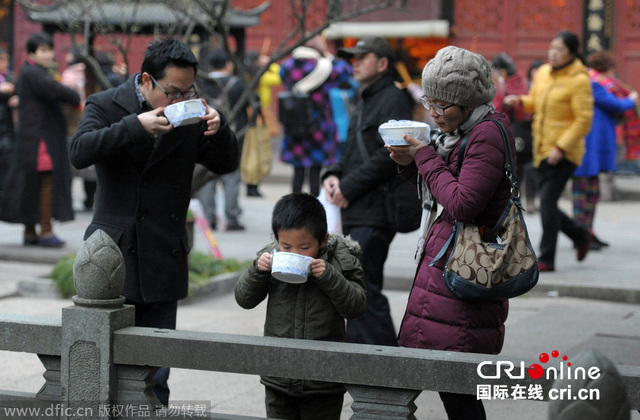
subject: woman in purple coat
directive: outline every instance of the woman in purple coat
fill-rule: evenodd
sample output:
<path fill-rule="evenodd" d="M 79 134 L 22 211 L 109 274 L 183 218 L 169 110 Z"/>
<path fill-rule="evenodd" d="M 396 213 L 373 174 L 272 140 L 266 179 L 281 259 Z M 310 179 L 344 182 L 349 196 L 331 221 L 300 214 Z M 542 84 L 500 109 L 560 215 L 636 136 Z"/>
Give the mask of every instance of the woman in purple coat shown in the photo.
<path fill-rule="evenodd" d="M 501 352 L 504 336 L 504 325 L 508 312 L 508 301 L 473 303 L 458 299 L 448 290 L 443 278 L 443 270 L 451 249 L 434 266 L 430 265 L 449 237 L 455 221 L 474 222 L 480 226 L 494 227 L 510 196 L 510 185 L 504 170 L 504 144 L 498 127 L 487 119 L 497 119 L 507 128 L 512 151 L 516 150 L 507 115 L 494 111 L 492 101 L 496 93 L 489 64 L 484 57 L 461 48 L 450 46 L 442 49 L 423 69 L 422 84 L 424 96 L 420 99 L 444 135 L 428 145 L 407 135 L 408 147 L 389 147 L 392 159 L 401 165 L 401 172 L 410 180 L 415 180 L 418 171 L 422 185 L 423 199 L 432 211 L 425 211 L 418 251 L 418 268 L 399 335 L 399 344 L 406 347 L 493 354 Z M 474 396 L 441 392 L 440 396 L 450 419 L 485 419 L 483 403 Z M 461 141 L 467 136 L 468 140 L 462 166 L 458 168 L 458 153 Z M 436 219 L 436 203 L 440 203 L 444 209 Z"/>

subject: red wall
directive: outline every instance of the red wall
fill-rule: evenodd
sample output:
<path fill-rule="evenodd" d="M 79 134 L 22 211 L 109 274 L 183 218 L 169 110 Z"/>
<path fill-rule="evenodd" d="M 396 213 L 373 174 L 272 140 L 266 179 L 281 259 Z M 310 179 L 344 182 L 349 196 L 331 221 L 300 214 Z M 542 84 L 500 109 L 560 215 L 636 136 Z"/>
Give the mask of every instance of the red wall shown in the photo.
<path fill-rule="evenodd" d="M 584 0 L 534 0 L 522 1 L 500 0 L 484 0 L 480 8 L 476 0 L 456 0 L 454 8 L 454 22 L 451 28 L 450 43 L 481 53 L 490 59 L 502 50 L 512 56 L 521 70 L 525 71 L 534 59 L 546 60 L 548 45 L 553 36 L 561 30 L 570 30 L 582 35 Z M 612 50 L 617 57 L 619 78 L 640 90 L 640 1 L 616 0 L 614 32 L 612 36 Z M 246 50 L 260 50 L 268 45 L 268 53 L 272 53 L 275 48 L 294 28 L 295 21 L 288 1 L 272 0 L 271 5 L 262 15 L 260 25 L 247 29 Z M 440 15 L 439 0 L 405 0 L 409 11 L 392 9 L 359 18 L 358 20 L 380 20 L 407 19 L 416 20 L 436 18 Z M 20 66 L 26 57 L 24 47 L 26 40 L 31 33 L 40 30 L 40 25 L 27 21 L 22 6 L 16 3 L 14 9 L 14 62 L 16 67 Z M 134 40 L 130 56 L 130 68 L 133 73 L 139 69 L 149 38 L 145 37 Z M 65 51 L 71 43 L 67 37 L 57 34 L 55 39 L 58 62 L 63 69 Z M 326 2 L 316 0 L 311 11 L 309 27 L 315 27 L 313 20 L 322 18 L 326 13 Z M 233 0 L 233 6 L 237 9 L 250 9 L 258 6 L 265 0 Z M 104 39 L 97 39 L 97 48 L 115 52 L 115 48 Z"/>

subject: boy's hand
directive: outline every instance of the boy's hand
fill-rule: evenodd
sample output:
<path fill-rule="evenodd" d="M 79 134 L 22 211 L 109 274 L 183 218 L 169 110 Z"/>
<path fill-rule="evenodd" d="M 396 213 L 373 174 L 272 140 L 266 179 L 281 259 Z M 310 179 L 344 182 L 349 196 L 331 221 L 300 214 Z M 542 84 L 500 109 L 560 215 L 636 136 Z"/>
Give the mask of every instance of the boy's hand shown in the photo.
<path fill-rule="evenodd" d="M 266 272 L 270 272 L 271 270 L 271 254 L 264 252 L 259 258 L 257 262 L 257 266 L 258 270 Z"/>
<path fill-rule="evenodd" d="M 322 259 L 313 259 L 311 265 L 311 271 L 313 276 L 317 278 L 321 277 L 324 273 L 326 270 L 326 261 Z"/>

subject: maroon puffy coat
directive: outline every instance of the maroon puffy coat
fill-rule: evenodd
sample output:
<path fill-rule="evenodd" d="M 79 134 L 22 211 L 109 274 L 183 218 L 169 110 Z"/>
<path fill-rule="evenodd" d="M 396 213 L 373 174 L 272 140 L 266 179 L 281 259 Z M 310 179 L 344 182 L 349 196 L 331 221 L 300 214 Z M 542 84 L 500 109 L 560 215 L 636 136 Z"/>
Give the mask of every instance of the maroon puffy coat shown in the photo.
<path fill-rule="evenodd" d="M 429 232 L 411 292 L 399 335 L 400 346 L 418 348 L 496 354 L 501 351 L 504 338 L 504 325 L 508 312 L 508 301 L 473 303 L 458 299 L 448 289 L 443 278 L 443 269 L 449 256 L 451 249 L 432 267 L 428 267 L 450 236 L 455 221 L 467 222 L 474 221 L 479 225 L 493 228 L 510 197 L 510 185 L 504 171 L 504 143 L 498 128 L 493 122 L 481 122 L 471 131 L 460 173 L 457 164 L 460 141 L 444 160 L 430 147 L 421 148 L 416 154 L 415 160 L 418 170 L 443 209 L 441 215 L 437 218 Z M 504 124 L 509 134 L 513 157 L 515 149 L 508 118 L 504 113 L 491 114 L 486 118 L 495 118 Z M 413 176 L 407 173 L 408 179 L 415 179 L 415 171 Z M 410 171 L 408 167 L 403 173 Z"/>

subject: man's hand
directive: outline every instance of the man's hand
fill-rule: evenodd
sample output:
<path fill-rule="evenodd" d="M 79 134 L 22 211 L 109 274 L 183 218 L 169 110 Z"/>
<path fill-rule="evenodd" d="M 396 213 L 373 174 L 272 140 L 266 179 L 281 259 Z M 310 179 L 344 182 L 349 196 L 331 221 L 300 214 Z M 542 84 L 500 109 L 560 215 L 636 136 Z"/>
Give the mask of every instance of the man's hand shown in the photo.
<path fill-rule="evenodd" d="M 210 136 L 216 134 L 220 128 L 221 124 L 221 120 L 220 115 L 218 111 L 208 105 L 204 99 L 201 99 L 202 103 L 206 106 L 206 113 L 201 119 L 207 122 L 207 130 L 204 134 L 207 136 Z"/>
<path fill-rule="evenodd" d="M 0 84 L 0 92 L 9 95 L 13 95 L 15 91 L 15 87 L 13 83 L 9 82 L 3 82 L 1 83 Z"/>
<path fill-rule="evenodd" d="M 163 115 L 165 107 L 160 107 L 150 111 L 146 112 L 138 115 L 138 118 L 145 131 L 150 134 L 155 135 L 165 134 L 172 130 L 173 126 L 169 123 L 168 119 Z"/>
<path fill-rule="evenodd" d="M 257 262 L 257 266 L 258 270 L 265 272 L 270 272 L 271 270 L 271 254 L 264 252 L 259 258 Z"/>
<path fill-rule="evenodd" d="M 339 186 L 340 182 L 339 178 L 333 175 L 328 177 L 324 180 L 323 185 L 326 191 L 327 201 L 332 204 L 334 204 L 341 208 L 345 208 L 349 206 L 349 201 L 344 196 L 341 191 Z"/>

